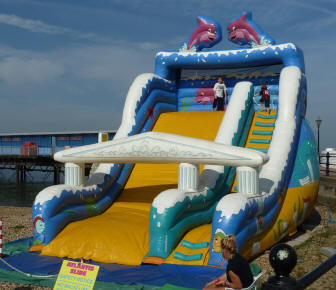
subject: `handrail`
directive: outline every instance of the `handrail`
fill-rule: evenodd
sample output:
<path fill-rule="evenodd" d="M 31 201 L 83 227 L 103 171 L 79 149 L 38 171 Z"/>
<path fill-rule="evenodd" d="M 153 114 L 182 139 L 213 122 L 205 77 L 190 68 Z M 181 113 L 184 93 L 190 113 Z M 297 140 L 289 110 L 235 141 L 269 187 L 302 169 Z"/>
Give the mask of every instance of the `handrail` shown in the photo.
<path fill-rule="evenodd" d="M 269 257 L 269 261 L 275 273 L 275 276 L 270 276 L 267 281 L 262 284 L 262 290 L 286 289 L 289 290 L 300 290 L 304 289 L 310 285 L 318 279 L 336 265 L 336 254 L 335 254 L 319 265 L 314 269 L 305 275 L 301 278 L 297 280 L 292 276 L 290 274 L 295 267 L 297 262 L 297 255 L 294 249 L 290 245 L 286 244 L 278 244 L 273 246 L 270 252 Z"/>
<path fill-rule="evenodd" d="M 320 167 L 320 171 L 324 171 L 326 172 L 326 176 L 329 176 L 331 172 L 332 173 L 336 173 L 336 170 L 331 170 L 336 168 L 336 163 L 332 163 L 331 161 L 335 160 L 336 154 L 336 153 L 331 153 L 328 152 L 324 153 L 320 153 L 319 156 L 319 164 L 325 166 L 325 169 L 321 168 Z M 325 162 L 322 162 L 321 159 L 325 159 Z M 333 160 L 330 159 L 333 158 Z"/>
<path fill-rule="evenodd" d="M 28 156 L 32 155 L 37 156 L 51 156 L 56 152 L 58 152 L 63 150 L 66 148 L 63 146 L 37 146 L 38 150 L 37 149 L 37 154 L 29 154 L 30 151 L 28 149 L 28 154 L 22 154 L 21 151 L 22 145 L 20 146 L 0 146 L 0 156 L 6 155 L 11 155 Z M 76 146 L 75 146 L 71 148 L 78 147 Z"/>
<path fill-rule="evenodd" d="M 329 258 L 321 264 L 315 268 L 315 269 L 308 273 L 298 280 L 299 284 L 304 288 L 308 287 L 311 284 L 318 279 L 336 265 L 336 254 L 335 254 Z"/>

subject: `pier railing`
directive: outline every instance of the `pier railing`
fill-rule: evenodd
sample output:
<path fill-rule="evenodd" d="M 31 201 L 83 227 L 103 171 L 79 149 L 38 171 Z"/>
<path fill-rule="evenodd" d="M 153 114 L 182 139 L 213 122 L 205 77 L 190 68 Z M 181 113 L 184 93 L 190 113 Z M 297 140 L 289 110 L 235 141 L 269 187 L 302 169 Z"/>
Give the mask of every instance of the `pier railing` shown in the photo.
<path fill-rule="evenodd" d="M 64 146 L 56 147 L 47 147 L 39 146 L 36 148 L 38 149 L 29 147 L 25 148 L 24 153 L 22 150 L 22 146 L 0 146 L 0 155 L 8 155 L 29 156 L 51 156 L 55 153 L 65 149 L 65 147 Z"/>
<path fill-rule="evenodd" d="M 319 157 L 320 169 L 321 172 L 325 172 L 325 175 L 328 176 L 335 174 L 336 174 L 336 153 L 333 153 L 328 152 L 324 153 L 320 153 Z"/>

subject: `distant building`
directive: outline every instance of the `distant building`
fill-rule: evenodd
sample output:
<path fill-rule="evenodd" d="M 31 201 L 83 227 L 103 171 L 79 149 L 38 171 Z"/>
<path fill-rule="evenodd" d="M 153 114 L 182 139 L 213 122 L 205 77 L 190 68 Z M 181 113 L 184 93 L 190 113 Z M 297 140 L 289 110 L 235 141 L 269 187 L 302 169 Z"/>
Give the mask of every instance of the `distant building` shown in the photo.
<path fill-rule="evenodd" d="M 84 131 L 62 132 L 50 132 L 16 133 L 12 133 L 0 134 L 0 155 L 21 155 L 22 151 L 22 145 L 29 143 L 33 143 L 37 145 L 38 149 L 38 155 L 52 155 L 56 152 L 68 148 L 98 143 L 99 139 L 99 133 L 105 132 L 105 139 L 112 140 L 116 132 L 115 130 L 99 130 L 95 131 Z"/>

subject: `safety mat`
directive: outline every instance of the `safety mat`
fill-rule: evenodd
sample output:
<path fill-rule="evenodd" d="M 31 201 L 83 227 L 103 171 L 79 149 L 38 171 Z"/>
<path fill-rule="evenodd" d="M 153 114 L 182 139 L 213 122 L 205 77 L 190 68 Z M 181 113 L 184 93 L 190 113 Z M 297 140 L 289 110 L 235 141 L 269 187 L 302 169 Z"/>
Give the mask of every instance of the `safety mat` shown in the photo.
<path fill-rule="evenodd" d="M 223 270 L 214 267 L 202 266 L 177 265 L 163 264 L 159 266 L 155 265 L 148 265 L 132 266 L 104 263 L 99 263 L 92 261 L 85 262 L 95 264 L 100 266 L 95 289 L 126 289 L 156 289 L 181 289 L 181 287 L 200 289 L 208 282 L 223 274 Z M 42 256 L 35 253 L 22 252 L 5 258 L 5 261 L 23 272 L 41 275 L 57 275 L 62 264 L 63 259 L 58 257 Z M 56 278 L 46 279 L 27 277 L 14 271 L 0 261 L 0 280 L 25 284 L 45 286 L 52 287 Z M 13 252 L 15 250 L 15 243 L 18 248 L 23 248 L 23 243 L 27 243 L 27 240 L 21 240 L 20 242 L 3 245 L 6 250 L 9 246 Z"/>

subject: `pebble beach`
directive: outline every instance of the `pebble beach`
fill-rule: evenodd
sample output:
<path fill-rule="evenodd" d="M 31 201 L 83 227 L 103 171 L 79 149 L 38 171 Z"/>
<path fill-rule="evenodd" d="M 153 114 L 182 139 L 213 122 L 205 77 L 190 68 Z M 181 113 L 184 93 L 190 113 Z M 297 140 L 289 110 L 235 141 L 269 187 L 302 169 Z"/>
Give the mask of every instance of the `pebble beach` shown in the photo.
<path fill-rule="evenodd" d="M 298 262 L 292 274 L 295 278 L 299 278 L 313 269 L 323 261 L 328 259 L 319 252 L 320 246 L 336 247 L 336 225 L 328 222 L 329 216 L 327 208 L 323 205 L 316 205 L 315 209 L 321 217 L 320 225 L 316 227 L 313 231 L 306 231 L 307 238 L 302 242 L 294 246 L 297 252 L 298 258 Z M 31 221 L 31 207 L 10 207 L 0 206 L 0 215 L 3 219 L 3 243 L 23 238 L 33 236 Z M 336 267 L 333 269 L 312 284 L 306 289 L 327 289 L 334 290 L 336 283 Z M 268 260 L 268 254 L 267 252 L 252 261 L 258 264 L 267 271 L 264 279 L 274 274 Z M 51 289 L 51 288 L 23 285 L 14 283 L 0 282 L 0 290 L 15 289 Z M 335 219 L 335 207 L 332 211 Z M 292 242 L 288 240 L 284 242 Z"/>

